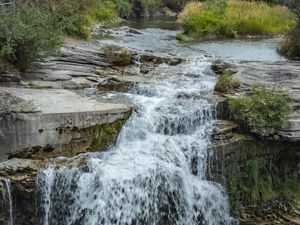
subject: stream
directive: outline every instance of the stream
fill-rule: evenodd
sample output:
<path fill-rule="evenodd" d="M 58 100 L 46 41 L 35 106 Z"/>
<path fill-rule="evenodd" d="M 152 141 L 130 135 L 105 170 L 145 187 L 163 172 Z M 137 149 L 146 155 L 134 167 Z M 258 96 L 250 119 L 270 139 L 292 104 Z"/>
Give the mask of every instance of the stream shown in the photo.
<path fill-rule="evenodd" d="M 277 41 L 270 41 L 260 42 L 256 45 L 251 42 L 227 42 L 196 44 L 181 44 L 174 38 L 179 31 L 173 30 L 167 30 L 155 27 L 140 29 L 141 34 L 129 36 L 124 36 L 121 32 L 112 38 L 101 41 L 107 44 L 112 44 L 139 50 L 175 54 L 188 59 L 186 63 L 176 66 L 160 65 L 164 74 L 153 79 L 149 82 L 139 84 L 129 93 L 124 94 L 116 93 L 110 93 L 103 96 L 95 90 L 90 90 L 96 99 L 114 101 L 119 98 L 125 99 L 136 106 L 136 110 L 121 131 L 116 144 L 107 151 L 99 153 L 93 153 L 77 156 L 74 160 L 86 159 L 83 165 L 57 167 L 50 165 L 39 173 L 37 182 L 42 195 L 43 215 L 43 225 L 182 225 L 227 225 L 237 223 L 229 214 L 229 207 L 228 198 L 225 191 L 221 185 L 208 180 L 208 164 L 210 137 L 213 127 L 215 115 L 215 106 L 212 96 L 216 78 L 210 68 L 211 61 L 217 57 L 223 57 L 235 60 L 241 46 L 250 50 L 244 52 L 238 60 L 253 60 L 254 55 L 259 51 L 259 60 L 283 60 L 274 50 Z"/>

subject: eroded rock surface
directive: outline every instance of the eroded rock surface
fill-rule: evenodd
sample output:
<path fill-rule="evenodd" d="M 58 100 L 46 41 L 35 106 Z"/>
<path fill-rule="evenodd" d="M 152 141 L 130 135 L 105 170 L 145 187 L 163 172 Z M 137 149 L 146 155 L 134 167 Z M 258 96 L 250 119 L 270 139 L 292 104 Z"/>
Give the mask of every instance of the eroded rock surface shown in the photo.
<path fill-rule="evenodd" d="M 250 136 L 239 133 L 238 126 L 231 122 L 224 120 L 218 120 L 215 125 L 215 129 L 212 136 L 212 143 L 213 155 L 210 160 L 211 168 L 209 175 L 212 180 L 219 182 L 226 188 L 229 197 L 232 215 L 240 221 L 240 224 L 247 225 L 261 224 L 268 225 L 274 224 L 291 225 L 296 225 L 300 224 L 300 198 L 299 200 L 300 186 L 300 160 L 299 147 L 297 143 L 282 141 L 263 141 Z"/>
<path fill-rule="evenodd" d="M 300 94 L 300 63 L 294 62 L 256 62 L 228 63 L 219 61 L 211 65 L 216 74 L 232 73 L 234 78 L 240 81 L 240 86 L 236 89 L 234 94 L 220 93 L 215 94 L 218 103 L 217 108 L 217 116 L 220 120 L 216 121 L 215 128 L 212 138 L 213 156 L 211 160 L 212 169 L 210 174 L 212 179 L 222 183 L 225 186 L 229 196 L 232 214 L 239 219 L 240 224 L 285 224 L 289 225 L 300 224 L 300 201 L 299 197 L 300 189 L 300 161 L 299 154 L 300 128 L 299 124 L 300 118 L 299 104 Z M 268 140 L 263 136 L 250 133 L 231 121 L 229 121 L 230 113 L 228 109 L 228 100 L 232 98 L 249 94 L 253 85 L 257 84 L 265 86 L 270 89 L 274 87 L 278 87 L 287 92 L 292 101 L 293 111 L 289 116 L 287 125 L 279 130 L 279 138 Z"/>
<path fill-rule="evenodd" d="M 238 96 L 244 95 L 250 92 L 253 85 L 263 85 L 270 89 L 277 87 L 287 92 L 292 101 L 293 111 L 289 116 L 288 123 L 286 126 L 281 128 L 279 134 L 281 138 L 288 141 L 299 142 L 300 140 L 300 62 L 257 62 L 231 63 L 217 62 L 211 67 L 215 72 L 221 74 L 223 70 L 232 72 L 234 78 L 240 81 L 240 87 L 237 89 L 235 94 L 225 94 L 219 93 L 220 97 L 218 97 L 222 106 L 217 107 L 221 110 L 220 117 L 226 117 L 226 102 L 231 98 Z"/>
<path fill-rule="evenodd" d="M 40 158 L 62 156 L 72 156 L 83 152 L 97 150 L 97 145 L 94 144 L 97 138 L 96 131 L 100 125 L 105 131 L 105 126 L 111 126 L 116 130 L 111 141 L 111 145 L 116 138 L 118 132 L 129 116 L 132 109 L 128 106 L 120 104 L 100 103 L 67 90 L 35 89 L 9 88 L 2 88 L 2 98 L 7 99 L 6 103 L 10 103 L 10 108 L 6 109 L 2 114 L 0 124 L 1 133 L 0 156 L 1 160 L 13 157 L 32 158 Z"/>

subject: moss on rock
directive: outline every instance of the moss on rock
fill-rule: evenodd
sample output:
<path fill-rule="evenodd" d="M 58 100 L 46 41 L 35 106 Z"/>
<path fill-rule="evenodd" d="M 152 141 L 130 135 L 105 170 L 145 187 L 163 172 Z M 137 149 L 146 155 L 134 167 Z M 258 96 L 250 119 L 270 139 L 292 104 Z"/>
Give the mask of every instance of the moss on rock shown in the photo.
<path fill-rule="evenodd" d="M 258 143 L 251 141 L 250 142 L 246 142 L 243 148 L 239 150 L 239 156 L 228 161 L 224 173 L 226 181 L 226 185 L 230 201 L 231 208 L 231 212 L 234 216 L 241 217 L 255 218 L 260 217 L 265 217 L 264 212 L 266 215 L 266 208 L 272 208 L 273 201 L 285 201 L 292 205 L 299 204 L 300 198 L 300 181 L 297 172 L 297 162 L 299 161 L 299 157 L 297 154 L 297 147 L 295 144 L 278 142 L 274 142 Z M 272 209 L 274 214 L 281 213 L 281 210 L 276 209 Z"/>
<path fill-rule="evenodd" d="M 100 125 L 96 125 L 94 128 L 92 136 L 92 143 L 89 148 L 89 151 L 101 151 L 105 150 L 111 146 L 115 142 L 118 135 L 121 129 L 125 123 L 127 121 L 124 119 L 119 119 L 112 123 L 104 124 Z"/>
<path fill-rule="evenodd" d="M 104 46 L 106 47 L 102 48 L 104 55 L 107 61 L 113 65 L 118 66 L 128 66 L 132 64 L 133 64 L 134 55 L 135 54 L 127 49 L 113 46 Z"/>

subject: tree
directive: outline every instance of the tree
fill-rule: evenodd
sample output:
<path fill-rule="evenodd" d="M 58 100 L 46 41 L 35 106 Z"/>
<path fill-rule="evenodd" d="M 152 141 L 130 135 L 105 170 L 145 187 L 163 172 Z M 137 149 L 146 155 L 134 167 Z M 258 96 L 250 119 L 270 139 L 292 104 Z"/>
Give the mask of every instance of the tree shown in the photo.
<path fill-rule="evenodd" d="M 300 21 L 300 0 L 282 0 L 284 5 L 286 5 L 298 18 Z"/>
<path fill-rule="evenodd" d="M 280 53 L 291 59 L 296 59 L 296 60 L 300 59 L 300 0 L 280 0 L 282 4 L 286 5 L 292 13 L 294 13 L 298 19 L 298 21 L 294 28 L 287 35 L 285 40 L 282 44 L 279 50 Z"/>

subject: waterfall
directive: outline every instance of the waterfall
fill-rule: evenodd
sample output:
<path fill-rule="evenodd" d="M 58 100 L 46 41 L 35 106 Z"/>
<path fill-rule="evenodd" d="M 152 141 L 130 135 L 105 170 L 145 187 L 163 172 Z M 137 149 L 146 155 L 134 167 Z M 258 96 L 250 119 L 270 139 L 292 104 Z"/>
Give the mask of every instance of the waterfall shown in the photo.
<path fill-rule="evenodd" d="M 3 178 L 3 180 L 5 187 L 5 192 L 3 192 L 3 198 L 5 202 L 9 209 L 9 224 L 12 225 L 13 225 L 13 205 L 11 191 L 11 183 L 9 179 L 7 179 Z"/>
<path fill-rule="evenodd" d="M 140 55 L 136 55 L 138 56 L 135 56 L 134 61 L 134 67 L 137 73 L 140 73 L 141 68 Z"/>
<path fill-rule="evenodd" d="M 228 199 L 224 190 L 221 186 L 206 179 L 207 170 L 208 148 L 213 127 L 215 105 L 206 96 L 211 95 L 215 80 L 208 72 L 210 64 L 204 61 L 196 61 L 176 67 L 176 72 L 165 79 L 149 84 L 140 84 L 130 93 L 125 95 L 138 106 L 138 110 L 134 113 L 120 133 L 116 145 L 104 153 L 92 153 L 73 159 L 79 161 L 78 166 L 60 166 L 50 165 L 39 172 L 38 181 L 42 199 L 44 218 L 43 225 L 201 225 L 228 225 L 232 223 L 232 219 L 229 215 Z M 80 157 L 87 157 L 85 163 L 80 162 Z"/>

